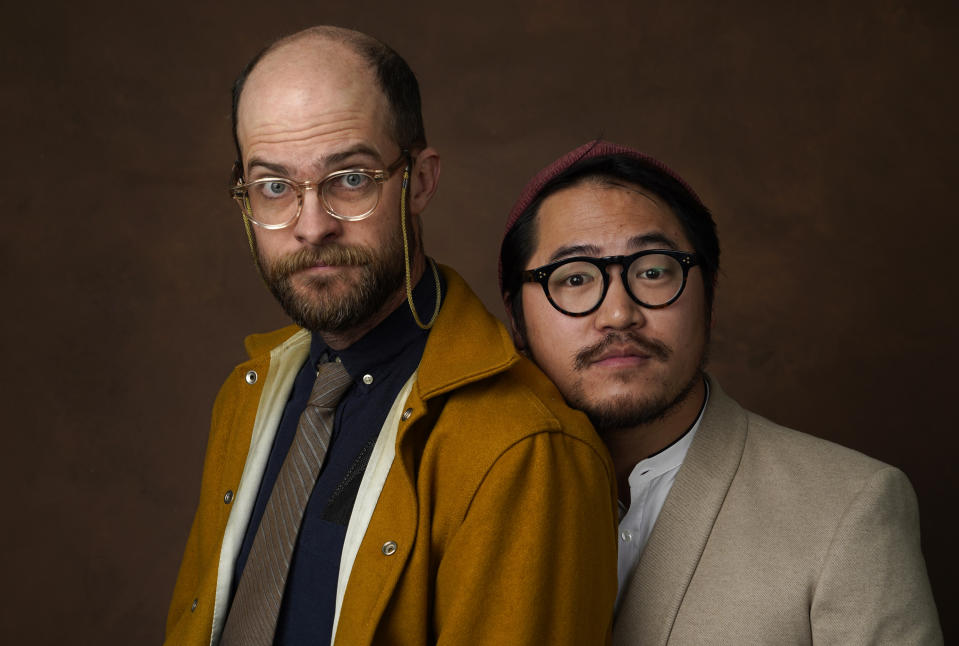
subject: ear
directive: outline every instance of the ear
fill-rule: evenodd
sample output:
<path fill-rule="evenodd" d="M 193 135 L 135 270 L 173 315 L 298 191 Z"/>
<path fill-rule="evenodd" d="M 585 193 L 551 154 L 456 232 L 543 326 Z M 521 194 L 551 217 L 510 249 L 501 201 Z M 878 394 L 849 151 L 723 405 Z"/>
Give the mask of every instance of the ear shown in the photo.
<path fill-rule="evenodd" d="M 517 318 L 514 314 L 511 304 L 512 300 L 512 295 L 508 293 L 504 295 L 504 301 L 506 313 L 508 319 L 510 332 L 515 346 L 520 353 L 527 354 L 525 335 L 522 330 L 522 324 L 517 322 Z"/>
<path fill-rule="evenodd" d="M 413 215 L 419 215 L 426 208 L 437 188 L 440 172 L 440 157 L 437 151 L 428 146 L 414 158 L 410 181 L 410 210 Z"/>

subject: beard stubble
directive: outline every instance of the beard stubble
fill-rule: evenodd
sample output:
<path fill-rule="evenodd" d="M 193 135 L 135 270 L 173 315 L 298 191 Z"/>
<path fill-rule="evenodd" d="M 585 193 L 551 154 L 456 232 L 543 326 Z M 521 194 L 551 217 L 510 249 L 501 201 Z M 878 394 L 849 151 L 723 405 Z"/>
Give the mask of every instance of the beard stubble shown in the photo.
<path fill-rule="evenodd" d="M 654 393 L 637 393 L 618 395 L 605 401 L 597 401 L 588 397 L 584 385 L 585 376 L 577 380 L 565 397 L 569 405 L 585 413 L 598 433 L 602 434 L 617 430 L 639 426 L 663 419 L 682 404 L 693 390 L 702 372 L 705 361 L 705 351 L 693 375 L 678 389 L 663 388 Z M 622 332 L 612 332 L 596 344 L 582 349 L 575 356 L 573 362 L 574 370 L 581 373 L 610 346 L 614 344 L 637 347 L 655 361 L 667 362 L 673 353 L 667 345 L 659 341 L 646 338 L 629 330 Z M 633 380 L 631 375 L 625 373 L 616 377 L 627 385 Z"/>
<path fill-rule="evenodd" d="M 269 262 L 261 256 L 260 264 L 267 287 L 295 323 L 313 332 L 342 333 L 362 325 L 378 314 L 386 302 L 402 287 L 404 274 L 403 248 L 398 236 L 387 236 L 388 244 L 378 252 L 366 247 L 341 245 L 333 243 L 318 247 L 307 247 Z M 334 266 L 357 267 L 356 276 L 316 276 L 298 280 L 299 286 L 294 285 L 295 273 L 319 264 Z"/>

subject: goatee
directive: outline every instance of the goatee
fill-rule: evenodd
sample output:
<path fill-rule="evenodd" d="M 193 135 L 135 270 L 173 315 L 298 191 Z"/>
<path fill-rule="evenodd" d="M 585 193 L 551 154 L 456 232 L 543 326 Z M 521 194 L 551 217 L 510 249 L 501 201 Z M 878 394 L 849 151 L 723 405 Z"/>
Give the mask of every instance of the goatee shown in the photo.
<path fill-rule="evenodd" d="M 611 431 L 639 426 L 663 419 L 682 404 L 692 391 L 701 375 L 705 357 L 700 360 L 700 369 L 678 390 L 668 391 L 663 389 L 651 394 L 639 392 L 620 395 L 606 401 L 596 401 L 588 398 L 581 380 L 565 395 L 569 405 L 584 412 L 590 420 L 597 432 L 601 434 Z M 647 338 L 631 330 L 610 333 L 595 345 L 581 349 L 574 358 L 573 365 L 575 371 L 583 372 L 612 345 L 630 347 L 647 356 L 649 360 L 667 362 L 673 353 L 672 349 L 660 341 Z M 627 384 L 633 377 L 624 372 L 621 378 Z"/>

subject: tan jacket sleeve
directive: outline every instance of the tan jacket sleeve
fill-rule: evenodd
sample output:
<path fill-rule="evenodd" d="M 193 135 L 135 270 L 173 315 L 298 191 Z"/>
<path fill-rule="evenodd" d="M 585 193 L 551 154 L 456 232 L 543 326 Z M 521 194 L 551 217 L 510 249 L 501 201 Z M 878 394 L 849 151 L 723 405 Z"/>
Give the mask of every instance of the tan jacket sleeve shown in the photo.
<path fill-rule="evenodd" d="M 914 491 L 905 475 L 893 466 L 876 471 L 845 511 L 831 544 L 814 595 L 810 616 L 814 644 L 894 644 L 898 646 L 942 644 L 943 638 L 920 547 L 918 507 Z"/>

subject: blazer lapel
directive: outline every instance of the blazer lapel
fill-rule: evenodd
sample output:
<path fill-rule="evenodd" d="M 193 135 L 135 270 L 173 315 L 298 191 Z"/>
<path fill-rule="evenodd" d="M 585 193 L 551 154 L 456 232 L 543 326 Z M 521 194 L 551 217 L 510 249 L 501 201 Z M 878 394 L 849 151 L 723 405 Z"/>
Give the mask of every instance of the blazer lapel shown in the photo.
<path fill-rule="evenodd" d="M 687 589 L 704 550 L 713 526 L 742 458 L 747 432 L 745 411 L 723 392 L 716 381 L 708 377 L 710 388 L 709 400 L 702 420 L 637 566 L 627 584 L 614 624 L 613 646 L 660 645 L 666 644 Z"/>

